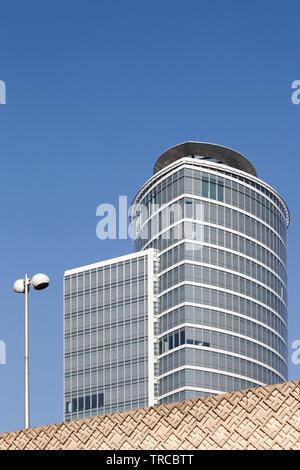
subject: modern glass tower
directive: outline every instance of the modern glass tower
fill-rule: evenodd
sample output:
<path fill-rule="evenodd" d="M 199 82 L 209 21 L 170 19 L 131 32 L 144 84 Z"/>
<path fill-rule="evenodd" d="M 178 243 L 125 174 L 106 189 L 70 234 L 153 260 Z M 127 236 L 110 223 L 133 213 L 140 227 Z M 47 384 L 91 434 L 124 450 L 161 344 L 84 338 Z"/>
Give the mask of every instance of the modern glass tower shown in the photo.
<path fill-rule="evenodd" d="M 123 410 L 150 406 L 154 404 L 155 383 L 154 356 L 155 314 L 154 291 L 156 287 L 156 257 L 153 250 L 149 249 L 138 253 L 70 270 L 65 272 L 65 327 L 64 337 L 65 373 L 65 419 L 70 420 Z"/>
<path fill-rule="evenodd" d="M 153 325 L 153 335 L 148 336 L 148 360 L 153 361 L 151 385 L 153 389 L 152 400 L 122 400 L 117 397 L 113 406 L 120 410 L 156 403 L 164 403 L 280 382 L 287 380 L 287 228 L 289 224 L 289 213 L 286 204 L 275 190 L 257 177 L 255 167 L 238 152 L 218 145 L 196 142 L 185 142 L 166 151 L 157 159 L 153 175 L 140 190 L 133 201 L 131 217 L 137 235 L 133 245 L 137 255 L 151 251 L 155 261 L 155 276 L 151 277 L 154 282 L 150 320 Z M 78 364 L 75 360 L 70 377 L 75 377 L 74 393 L 66 388 L 66 406 L 77 406 L 81 397 L 77 389 Z M 105 306 L 99 296 L 95 306 L 108 315 L 110 300 Z M 105 378 L 100 387 L 98 381 L 92 392 L 99 395 L 107 384 Z M 76 285 L 70 285 L 71 296 L 78 291 Z M 84 318 L 89 315 L 89 306 L 82 310 Z M 102 359 L 98 359 L 98 368 L 103 375 Z M 98 342 L 98 357 L 102 357 L 101 346 Z M 117 363 L 123 358 L 120 354 L 113 359 Z"/>

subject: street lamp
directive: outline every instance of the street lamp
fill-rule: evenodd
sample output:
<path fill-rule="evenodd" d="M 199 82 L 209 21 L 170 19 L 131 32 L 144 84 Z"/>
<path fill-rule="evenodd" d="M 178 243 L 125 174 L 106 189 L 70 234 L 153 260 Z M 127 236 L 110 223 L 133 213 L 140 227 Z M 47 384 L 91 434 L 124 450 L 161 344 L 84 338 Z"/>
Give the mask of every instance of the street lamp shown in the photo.
<path fill-rule="evenodd" d="M 28 306 L 28 294 L 31 286 L 37 290 L 42 290 L 48 287 L 50 283 L 49 277 L 44 274 L 40 273 L 35 275 L 30 279 L 28 277 L 26 273 L 24 279 L 20 279 L 14 282 L 13 288 L 16 293 L 20 293 L 25 294 L 24 297 L 25 301 L 24 306 L 25 329 L 24 342 L 24 413 L 25 429 L 28 429 L 30 425 L 29 395 L 29 329 Z"/>

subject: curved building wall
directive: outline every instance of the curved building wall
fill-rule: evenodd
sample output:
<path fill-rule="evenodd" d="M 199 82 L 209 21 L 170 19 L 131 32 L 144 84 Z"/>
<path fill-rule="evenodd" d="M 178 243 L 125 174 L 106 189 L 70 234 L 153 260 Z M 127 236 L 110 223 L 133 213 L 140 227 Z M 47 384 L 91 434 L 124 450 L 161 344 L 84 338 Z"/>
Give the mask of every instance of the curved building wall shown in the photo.
<path fill-rule="evenodd" d="M 272 188 L 257 178 L 240 170 L 187 157 L 177 161 L 153 176 L 143 187 L 135 198 L 132 218 L 138 236 L 134 243 L 135 251 L 156 248 L 160 260 L 159 287 L 157 298 L 159 303 L 158 326 L 159 337 L 158 348 L 159 377 L 158 398 L 159 402 L 168 402 L 280 382 L 287 379 L 287 240 L 288 212 L 285 203 Z"/>

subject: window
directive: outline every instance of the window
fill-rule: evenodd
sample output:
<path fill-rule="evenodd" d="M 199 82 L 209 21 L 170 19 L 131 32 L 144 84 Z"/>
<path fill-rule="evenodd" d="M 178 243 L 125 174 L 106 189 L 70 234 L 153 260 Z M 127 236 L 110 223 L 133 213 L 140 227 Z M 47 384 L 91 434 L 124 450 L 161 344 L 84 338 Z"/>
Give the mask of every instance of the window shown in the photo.
<path fill-rule="evenodd" d="M 179 346 L 179 332 L 176 332 L 174 336 L 174 346 L 175 348 Z"/>
<path fill-rule="evenodd" d="M 224 182 L 223 182 L 219 180 L 217 188 L 217 199 L 222 202 L 224 201 Z"/>
<path fill-rule="evenodd" d="M 90 409 L 90 396 L 86 396 L 85 399 L 85 409 L 88 410 Z"/>
<path fill-rule="evenodd" d="M 202 184 L 202 196 L 223 202 L 224 200 L 224 181 L 220 179 L 217 181 L 216 177 L 215 177 L 211 175 L 209 180 L 208 176 L 204 175 L 203 177 Z"/>
<path fill-rule="evenodd" d="M 71 411 L 71 402 L 69 401 L 67 402 L 66 403 L 65 412 L 68 413 L 72 412 Z"/>
<path fill-rule="evenodd" d="M 168 351 L 181 345 L 187 344 L 192 345 L 203 346 L 210 347 L 210 343 L 206 341 L 202 341 L 202 335 L 201 331 L 195 330 L 189 328 L 187 333 L 189 337 L 185 337 L 187 336 L 184 329 L 169 334 L 163 337 L 160 341 L 160 354 Z M 168 346 L 167 350 L 163 350 L 163 344 L 167 344 Z M 194 337 L 195 335 L 198 336 L 196 340 Z"/>
<path fill-rule="evenodd" d="M 183 344 L 185 344 L 185 332 L 183 329 L 180 333 L 180 342 L 181 346 Z"/>
<path fill-rule="evenodd" d="M 71 406 L 71 402 L 67 402 L 66 405 L 66 413 L 72 412 L 73 413 L 80 411 L 93 409 L 104 406 L 104 395 L 105 394 L 101 393 L 97 395 L 95 394 L 91 396 L 79 397 L 78 399 L 76 398 L 72 400 L 72 408 Z"/>
<path fill-rule="evenodd" d="M 91 400 L 92 398 L 92 406 L 93 410 L 95 408 L 97 408 L 97 395 L 92 395 Z"/>
<path fill-rule="evenodd" d="M 76 412 L 77 410 L 77 398 L 73 399 L 72 400 L 72 412 Z"/>
<path fill-rule="evenodd" d="M 192 218 L 193 216 L 193 201 L 191 200 L 187 200 L 186 198 L 185 203 L 185 217 L 188 218 Z"/>
<path fill-rule="evenodd" d="M 208 199 L 209 195 L 209 184 L 208 177 L 206 176 L 203 177 L 202 186 L 202 195 L 203 197 L 207 197 Z"/>
<path fill-rule="evenodd" d="M 101 393 L 99 394 L 98 395 L 98 407 L 103 407 L 104 405 L 104 395 L 105 394 Z"/>
<path fill-rule="evenodd" d="M 210 198 L 215 199 L 217 198 L 217 191 L 216 182 L 215 178 L 211 176 L 210 185 Z"/>
<path fill-rule="evenodd" d="M 82 397 L 80 397 L 78 401 L 78 411 L 82 411 L 84 408 L 84 398 Z"/>

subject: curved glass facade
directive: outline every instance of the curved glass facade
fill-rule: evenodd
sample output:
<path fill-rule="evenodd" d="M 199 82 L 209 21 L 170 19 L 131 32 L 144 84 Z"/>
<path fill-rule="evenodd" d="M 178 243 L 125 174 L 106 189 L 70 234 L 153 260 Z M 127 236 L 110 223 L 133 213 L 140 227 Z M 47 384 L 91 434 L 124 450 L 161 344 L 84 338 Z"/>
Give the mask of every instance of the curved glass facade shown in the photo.
<path fill-rule="evenodd" d="M 257 178 L 243 171 L 223 165 L 206 162 L 196 158 L 184 157 L 157 173 L 143 186 L 134 201 L 131 219 L 136 231 L 135 252 L 154 247 L 159 258 L 159 285 L 156 295 L 159 306 L 157 317 L 158 325 L 158 343 L 157 350 L 158 376 L 157 399 L 162 403 L 281 382 L 287 379 L 287 228 L 289 221 L 288 211 L 284 202 L 272 188 Z"/>

